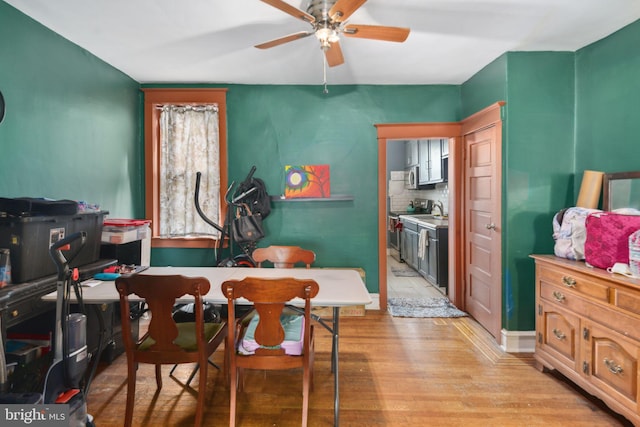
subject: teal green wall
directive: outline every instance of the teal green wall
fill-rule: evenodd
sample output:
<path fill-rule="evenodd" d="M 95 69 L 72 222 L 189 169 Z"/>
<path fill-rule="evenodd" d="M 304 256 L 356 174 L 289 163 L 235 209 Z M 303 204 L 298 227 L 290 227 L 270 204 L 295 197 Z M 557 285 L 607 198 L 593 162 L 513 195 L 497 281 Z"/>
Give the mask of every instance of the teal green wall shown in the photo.
<path fill-rule="evenodd" d="M 460 86 L 329 86 L 329 94 L 322 93 L 322 86 L 228 85 L 228 136 L 230 179 L 242 180 L 252 165 L 257 167 L 256 176 L 264 180 L 271 195 L 282 194 L 284 186 L 284 166 L 290 164 L 329 164 L 331 173 L 331 194 L 354 196 L 352 201 L 298 202 L 273 202 L 271 215 L 264 222 L 267 236 L 259 245 L 280 244 L 298 245 L 316 251 L 317 266 L 360 267 L 365 268 L 368 290 L 378 292 L 377 176 L 378 150 L 375 123 L 426 122 L 431 121 L 440 122 L 457 121 L 460 117 Z M 173 249 L 153 249 L 153 264 L 210 263 L 213 259 L 212 251 L 193 250 L 188 253 Z"/>
<path fill-rule="evenodd" d="M 507 97 L 507 54 L 503 54 L 486 66 L 463 84 L 461 87 L 462 105 L 462 118 L 465 118 L 499 101 L 505 101 Z"/>
<path fill-rule="evenodd" d="M 583 171 L 593 169 L 608 172 L 639 169 L 640 145 L 635 140 L 640 131 L 640 121 L 637 113 L 640 109 L 640 57 L 635 54 L 640 36 L 640 20 L 610 36 L 576 52 L 509 52 L 494 61 L 462 85 L 462 112 L 465 117 L 499 100 L 505 100 L 503 139 L 503 327 L 508 330 L 531 330 L 535 328 L 534 300 L 535 294 L 533 261 L 527 257 L 532 253 L 553 253 L 552 218 L 558 210 L 575 204 Z"/>
<path fill-rule="evenodd" d="M 638 47 L 640 40 L 640 20 L 632 24 L 604 39 L 579 50 L 576 54 L 577 109 L 576 144 L 576 171 L 597 170 L 607 172 L 640 171 L 640 58 Z"/>
<path fill-rule="evenodd" d="M 110 211 L 112 217 L 135 217 L 143 214 L 140 131 L 139 84 L 89 53 L 42 26 L 4 2 L 0 2 L 0 88 L 6 101 L 6 116 L 0 127 L 0 197 L 18 197 L 23 196 L 73 199 L 95 203 Z"/>
<path fill-rule="evenodd" d="M 527 256 L 532 253 L 553 253 L 551 223 L 553 214 L 569 204 L 573 193 L 574 119 L 574 69 L 573 52 L 509 52 L 498 58 L 462 85 L 462 109 L 466 117 L 498 101 L 507 101 L 502 110 L 503 121 L 502 166 L 502 206 L 503 328 L 510 330 L 531 330 L 535 328 L 534 305 L 535 292 L 533 261 Z"/>
<path fill-rule="evenodd" d="M 505 142 L 503 140 L 503 201 L 502 208 L 504 231 L 503 236 L 503 327 L 508 330 L 533 330 L 535 326 L 534 302 L 535 298 L 534 263 L 528 256 L 533 253 L 553 253 L 552 220 L 554 213 L 565 207 L 575 205 L 575 201 L 572 197 L 574 168 L 574 54 L 569 52 L 509 52 L 508 57 Z"/>

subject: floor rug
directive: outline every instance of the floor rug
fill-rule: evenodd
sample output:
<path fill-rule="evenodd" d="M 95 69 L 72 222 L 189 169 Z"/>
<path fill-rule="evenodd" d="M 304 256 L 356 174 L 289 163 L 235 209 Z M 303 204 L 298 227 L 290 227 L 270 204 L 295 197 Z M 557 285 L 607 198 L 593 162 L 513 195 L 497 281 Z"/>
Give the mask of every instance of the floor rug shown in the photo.
<path fill-rule="evenodd" d="M 391 271 L 394 276 L 399 277 L 416 277 L 420 276 L 418 272 L 415 270 L 411 268 L 407 267 L 399 268 L 391 267 Z"/>
<path fill-rule="evenodd" d="M 434 298 L 422 298 L 418 299 L 406 298 L 388 298 L 388 310 L 392 316 L 397 317 L 427 318 L 450 317 L 464 317 L 468 314 L 458 309 L 446 298 L 432 297 Z"/>

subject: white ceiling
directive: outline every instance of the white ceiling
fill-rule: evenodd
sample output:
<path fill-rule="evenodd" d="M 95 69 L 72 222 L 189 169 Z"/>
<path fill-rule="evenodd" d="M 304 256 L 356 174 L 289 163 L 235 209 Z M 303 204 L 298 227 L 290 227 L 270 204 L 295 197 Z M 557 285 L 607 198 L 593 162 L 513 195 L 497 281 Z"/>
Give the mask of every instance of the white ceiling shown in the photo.
<path fill-rule="evenodd" d="M 323 56 L 316 38 L 309 37 L 265 50 L 255 49 L 253 45 L 310 28 L 310 25 L 257 0 L 3 0 L 35 20 L 90 52 L 141 83 L 321 84 L 323 80 Z M 406 42 L 398 43 L 342 37 L 341 45 L 346 64 L 327 69 L 328 84 L 461 84 L 506 51 L 574 51 L 606 36 L 640 18 L 640 0 L 369 0 L 349 18 L 349 23 L 408 27 L 412 30 Z M 293 6 L 306 10 L 309 0 L 286 0 Z"/>

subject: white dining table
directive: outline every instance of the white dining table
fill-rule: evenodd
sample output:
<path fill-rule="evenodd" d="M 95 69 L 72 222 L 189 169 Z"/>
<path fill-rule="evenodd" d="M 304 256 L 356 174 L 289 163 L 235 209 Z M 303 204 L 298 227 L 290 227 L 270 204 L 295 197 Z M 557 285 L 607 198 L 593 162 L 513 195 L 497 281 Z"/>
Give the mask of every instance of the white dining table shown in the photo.
<path fill-rule="evenodd" d="M 239 280 L 249 277 L 271 278 L 292 277 L 298 279 L 313 279 L 319 284 L 319 291 L 317 296 L 312 299 L 312 306 L 317 307 L 332 307 L 333 315 L 331 319 L 327 319 L 313 315 L 314 319 L 332 334 L 332 359 L 331 368 L 334 375 L 334 426 L 339 426 L 339 321 L 340 307 L 356 305 L 366 305 L 372 302 L 370 295 L 358 271 L 346 268 L 296 268 L 290 269 L 272 268 L 212 267 L 151 267 L 137 274 L 164 275 L 181 275 L 193 277 L 204 277 L 208 279 L 211 285 L 209 292 L 204 296 L 205 300 L 214 304 L 227 304 L 227 300 L 220 287 L 225 280 Z M 115 287 L 115 281 L 104 281 L 96 285 L 82 287 L 82 297 L 84 304 L 99 304 L 110 303 L 119 301 L 119 295 Z M 57 297 L 57 292 L 53 292 L 44 296 L 42 300 L 55 301 Z M 304 305 L 304 300 L 292 300 L 291 305 Z"/>

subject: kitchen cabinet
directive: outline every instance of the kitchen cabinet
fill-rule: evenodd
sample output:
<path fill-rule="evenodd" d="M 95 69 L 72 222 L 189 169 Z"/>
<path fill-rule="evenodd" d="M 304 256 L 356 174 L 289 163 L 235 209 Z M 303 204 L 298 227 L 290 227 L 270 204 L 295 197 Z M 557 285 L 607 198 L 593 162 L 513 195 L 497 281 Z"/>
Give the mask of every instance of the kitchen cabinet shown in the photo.
<path fill-rule="evenodd" d="M 418 244 L 418 226 L 416 222 L 402 220 L 402 232 L 401 243 L 402 249 L 401 251 L 402 257 L 406 264 L 418 271 L 419 266 L 419 262 L 417 254 Z"/>
<path fill-rule="evenodd" d="M 405 143 L 405 169 L 410 167 L 419 165 L 419 153 L 418 140 L 407 140 Z"/>
<path fill-rule="evenodd" d="M 448 294 L 448 230 L 447 221 L 428 219 L 420 219 L 408 215 L 400 217 L 402 224 L 401 251 L 402 257 L 406 264 L 418 271 L 422 276 L 444 294 Z M 424 244 L 423 250 L 420 250 L 420 243 Z M 420 239 L 422 233 L 424 238 Z"/>
<path fill-rule="evenodd" d="M 448 288 L 448 227 L 436 227 L 427 222 L 420 223 L 419 230 L 419 236 L 423 229 L 425 234 L 424 245 L 424 250 L 420 251 L 419 264 L 418 270 L 422 276 L 435 286 L 446 295 Z M 420 237 L 418 241 L 420 244 Z"/>
<path fill-rule="evenodd" d="M 418 143 L 419 171 L 419 184 L 422 185 L 438 183 L 444 181 L 443 168 L 442 145 L 442 139 L 420 139 Z"/>
<path fill-rule="evenodd" d="M 640 425 L 640 392 L 638 385 L 640 350 L 640 280 L 609 273 L 605 270 L 587 267 L 584 262 L 568 260 L 550 255 L 531 255 L 535 259 L 536 327 L 536 346 L 534 356 L 539 369 L 555 369 L 589 393 L 604 401 L 612 410 L 620 413 L 636 425 Z"/>

